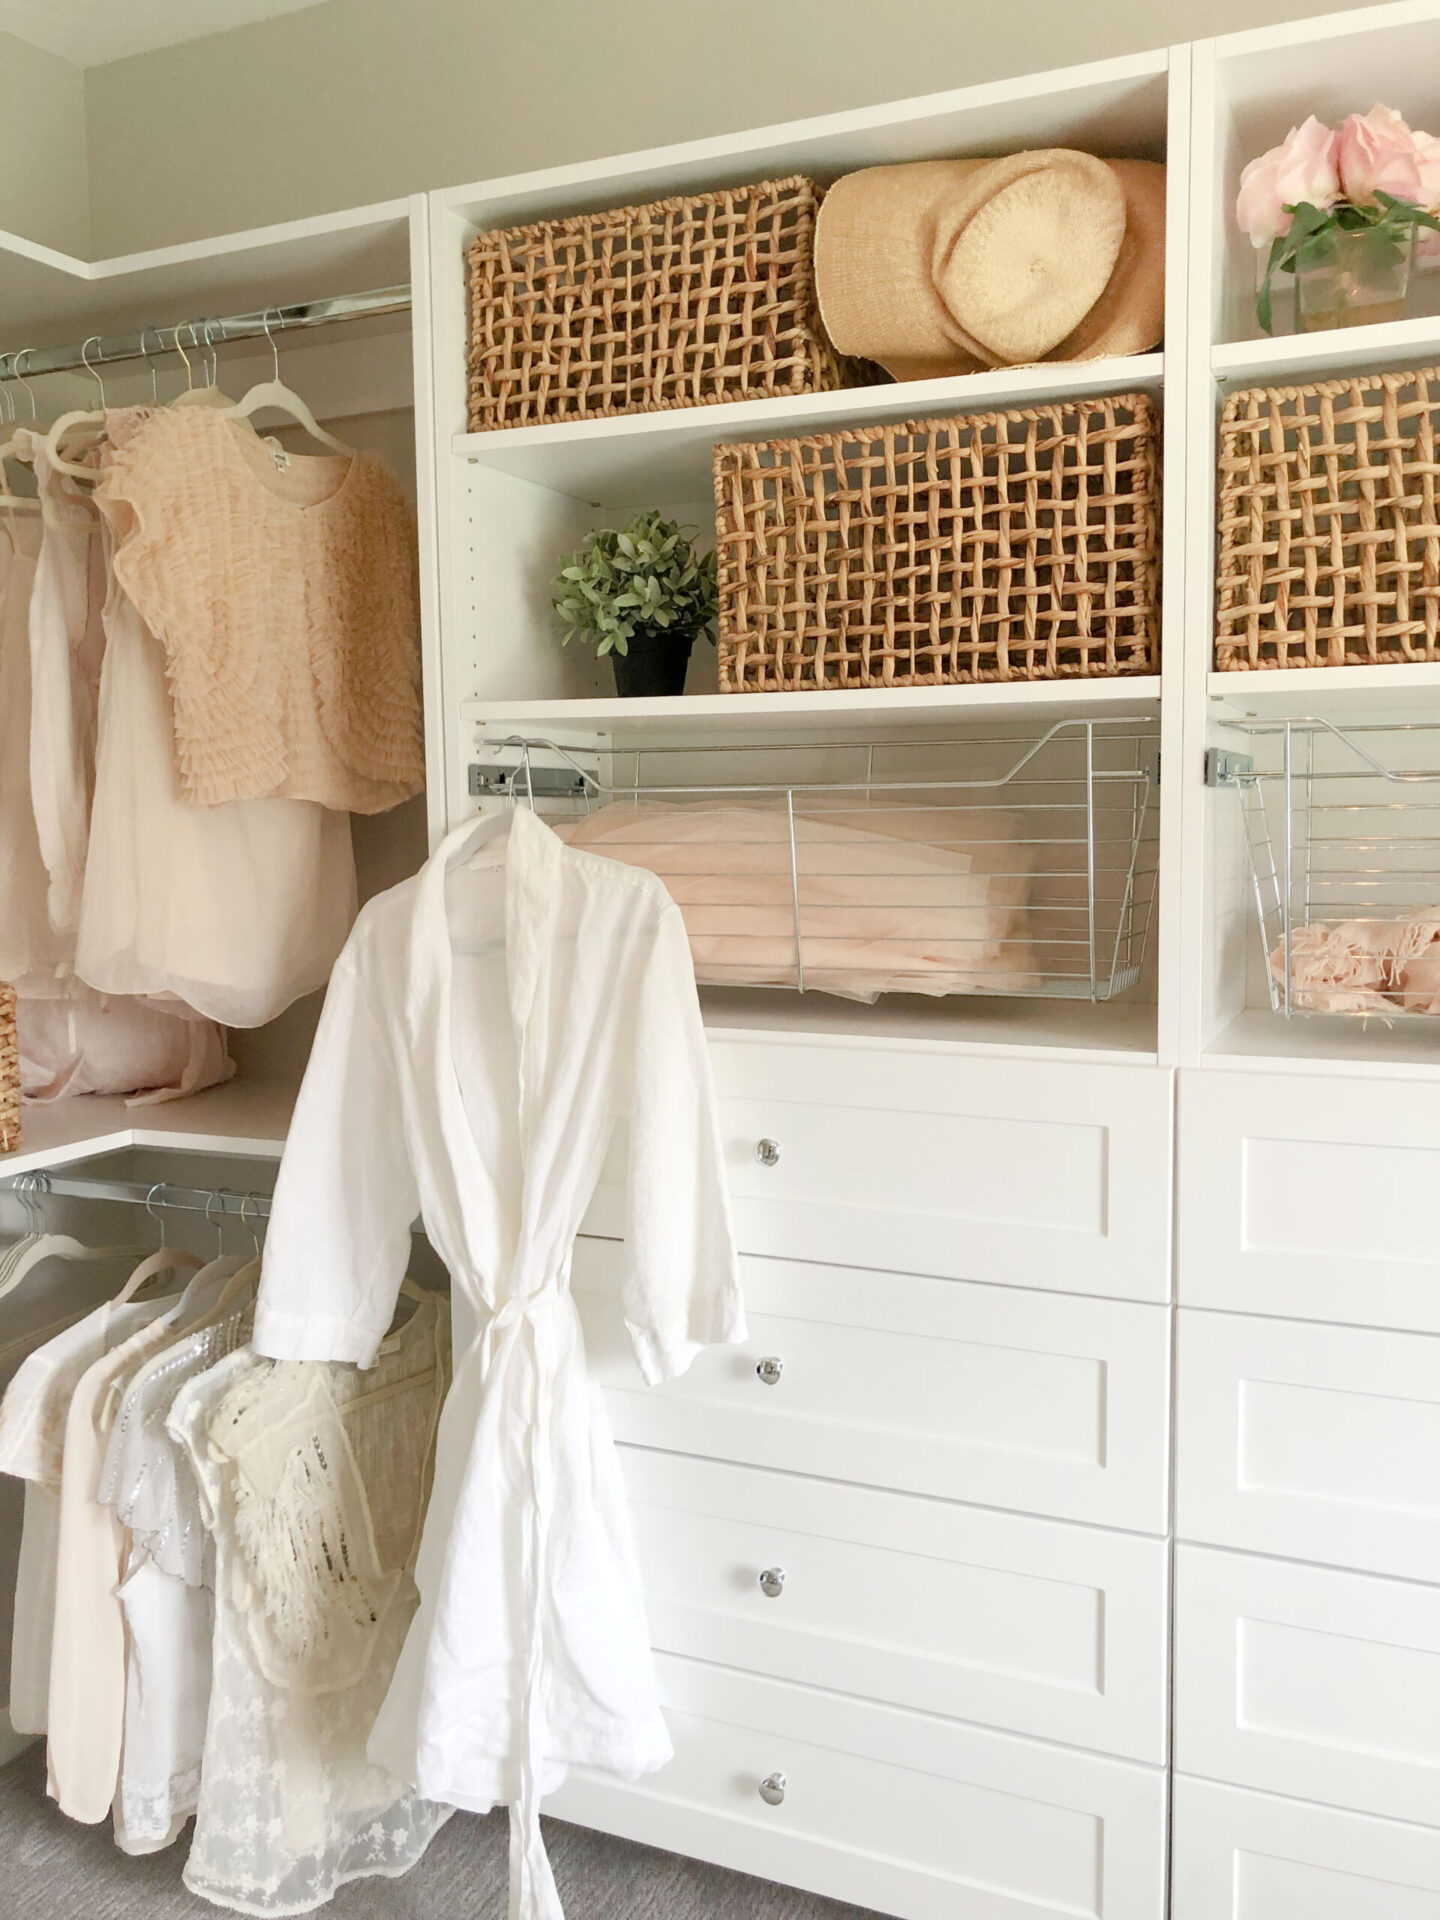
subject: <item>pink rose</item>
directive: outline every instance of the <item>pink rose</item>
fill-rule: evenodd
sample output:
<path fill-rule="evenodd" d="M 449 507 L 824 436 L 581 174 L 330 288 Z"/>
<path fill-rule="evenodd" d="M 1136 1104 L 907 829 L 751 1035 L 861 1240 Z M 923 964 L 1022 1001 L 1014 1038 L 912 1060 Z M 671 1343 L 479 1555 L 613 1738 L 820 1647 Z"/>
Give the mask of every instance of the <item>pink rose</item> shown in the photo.
<path fill-rule="evenodd" d="M 1422 206 L 1432 213 L 1440 211 L 1440 138 L 1417 130 L 1414 135 L 1420 165 Z M 1423 271 L 1434 271 L 1440 264 L 1440 232 L 1418 226 L 1415 235 L 1415 262 Z"/>
<path fill-rule="evenodd" d="M 1236 206 L 1236 220 L 1256 248 L 1265 248 L 1279 235 L 1288 232 L 1292 220 L 1285 208 L 1307 202 L 1323 209 L 1333 204 L 1340 194 L 1336 133 L 1311 115 L 1298 129 L 1293 127 L 1281 144 L 1249 163 L 1242 172 Z"/>
<path fill-rule="evenodd" d="M 1339 169 L 1345 197 L 1355 204 L 1373 200 L 1378 191 L 1412 203 L 1421 203 L 1423 195 L 1420 156 L 1414 134 L 1398 114 L 1377 102 L 1366 116 L 1351 115 L 1343 122 L 1338 135 Z"/>
<path fill-rule="evenodd" d="M 1413 135 L 1418 160 L 1420 179 L 1420 204 L 1431 212 L 1440 206 L 1440 138 L 1428 133 L 1416 131 Z"/>

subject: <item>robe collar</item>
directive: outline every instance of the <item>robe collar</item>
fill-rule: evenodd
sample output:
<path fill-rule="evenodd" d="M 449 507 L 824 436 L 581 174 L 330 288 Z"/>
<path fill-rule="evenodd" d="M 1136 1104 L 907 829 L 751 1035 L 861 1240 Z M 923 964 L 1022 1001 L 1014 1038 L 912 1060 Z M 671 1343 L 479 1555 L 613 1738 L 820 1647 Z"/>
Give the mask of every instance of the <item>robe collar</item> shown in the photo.
<path fill-rule="evenodd" d="M 453 1037 L 454 958 L 446 896 L 446 877 L 470 857 L 491 847 L 498 851 L 505 867 L 504 943 L 508 999 L 515 1038 L 519 1088 L 518 1123 L 523 1163 L 528 1161 L 534 1070 L 531 1018 L 540 981 L 550 956 L 564 861 L 569 850 L 530 808 L 516 804 L 505 813 L 484 815 L 456 829 L 442 841 L 420 874 L 410 938 L 405 1010 L 410 1042 L 419 1057 L 428 1057 L 450 1147 L 464 1191 L 483 1187 L 483 1167 L 455 1064 Z"/>
<path fill-rule="evenodd" d="M 498 850 L 506 872 L 504 934 L 509 1001 L 518 1039 L 523 1034 L 533 1003 L 550 930 L 565 847 L 558 837 L 530 808 L 518 804 L 501 813 L 492 813 L 464 823 L 445 837 L 420 873 L 410 937 L 406 1014 L 412 1040 L 419 1040 L 442 1014 L 441 1030 L 448 1044 L 454 965 L 446 893 L 447 875 L 488 847 Z"/>

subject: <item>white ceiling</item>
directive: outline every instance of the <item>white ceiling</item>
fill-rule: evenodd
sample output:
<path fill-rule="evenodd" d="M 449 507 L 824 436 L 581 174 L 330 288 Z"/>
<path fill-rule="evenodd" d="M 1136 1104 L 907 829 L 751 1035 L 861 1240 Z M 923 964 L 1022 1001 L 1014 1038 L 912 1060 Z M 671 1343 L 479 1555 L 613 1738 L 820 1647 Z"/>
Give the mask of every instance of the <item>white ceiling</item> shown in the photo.
<path fill-rule="evenodd" d="M 326 0 L 0 0 L 0 29 L 82 67 L 96 67 L 135 54 L 207 36 L 250 23 L 324 4 Z"/>

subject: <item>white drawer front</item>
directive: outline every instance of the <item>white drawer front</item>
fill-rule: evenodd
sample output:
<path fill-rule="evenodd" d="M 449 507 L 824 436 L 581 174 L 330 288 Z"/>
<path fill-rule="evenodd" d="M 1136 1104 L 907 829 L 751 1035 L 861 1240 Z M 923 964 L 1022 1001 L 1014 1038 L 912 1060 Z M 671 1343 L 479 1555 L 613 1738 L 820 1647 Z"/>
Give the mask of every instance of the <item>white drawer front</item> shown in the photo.
<path fill-rule="evenodd" d="M 1176 1556 L 1175 1763 L 1180 1771 L 1392 1817 L 1440 1826 L 1440 1588 L 1181 1546 Z"/>
<path fill-rule="evenodd" d="M 676 1757 L 663 1771 L 632 1786 L 590 1776 L 573 1778 L 545 1807 L 555 1815 L 912 1920 L 1078 1920 L 1158 1920 L 1164 1902 L 1164 1773 L 722 1670 L 663 1655 L 657 1661 Z M 783 1804 L 766 1805 L 758 1785 L 777 1772 L 785 1777 Z"/>
<path fill-rule="evenodd" d="M 620 1449 L 643 1564 L 652 1637 L 657 1647 L 746 1670 L 1157 1763 L 1165 1760 L 1167 1557 L 1165 1542 L 639 1449 Z"/>
<path fill-rule="evenodd" d="M 644 1445 L 1065 1518 L 1161 1533 L 1166 1526 L 1169 1329 L 1166 1309 L 775 1260 L 742 1262 L 750 1338 L 742 1347 L 708 1349 L 679 1381 L 647 1389 L 633 1363 L 617 1304 L 623 1249 L 616 1241 L 578 1241 L 573 1279 L 592 1365 L 607 1386 L 610 1417 L 618 1438 Z M 773 1387 L 757 1378 L 757 1362 L 778 1358 L 783 1371 Z"/>
<path fill-rule="evenodd" d="M 1180 1076 L 1177 1247 L 1180 1300 L 1185 1304 L 1440 1332 L 1440 1106 L 1430 1085 L 1395 1081 L 1197 1071 Z"/>
<path fill-rule="evenodd" d="M 738 1241 L 748 1252 L 1145 1300 L 1168 1300 L 1172 1077 L 1160 1069 L 965 1057 L 941 1048 L 721 1038 L 712 1042 Z M 588 1232 L 622 1235 L 623 1143 L 617 1143 L 586 1224 Z M 780 1158 L 767 1167 L 755 1155 L 760 1140 L 775 1141 Z"/>
<path fill-rule="evenodd" d="M 1178 1530 L 1182 1537 L 1440 1582 L 1440 1338 L 1183 1310 L 1179 1316 Z"/>
<path fill-rule="evenodd" d="M 1440 1920 L 1440 1830 L 1307 1804 L 1179 1776 L 1175 1779 L 1172 1920 Z"/>

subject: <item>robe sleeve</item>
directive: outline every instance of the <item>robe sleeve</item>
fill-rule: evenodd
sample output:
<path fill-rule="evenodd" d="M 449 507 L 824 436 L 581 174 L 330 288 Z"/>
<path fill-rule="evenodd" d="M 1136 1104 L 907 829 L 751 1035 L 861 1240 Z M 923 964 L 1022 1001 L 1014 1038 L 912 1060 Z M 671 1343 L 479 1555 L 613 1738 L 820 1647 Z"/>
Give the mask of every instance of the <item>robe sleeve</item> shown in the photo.
<path fill-rule="evenodd" d="M 646 966 L 637 1002 L 630 1089 L 624 1316 L 635 1357 L 649 1385 L 681 1375 L 704 1346 L 744 1341 L 746 1330 L 729 1209 L 718 1111 L 688 942 L 679 909 L 667 904 Z"/>
<path fill-rule="evenodd" d="M 336 963 L 280 1166 L 264 1253 L 252 1344 L 260 1354 L 279 1359 L 343 1361 L 369 1366 L 388 1330 L 410 1255 L 410 1229 L 420 1205 L 404 1134 L 402 1098 L 391 1043 L 348 950 Z"/>

